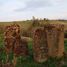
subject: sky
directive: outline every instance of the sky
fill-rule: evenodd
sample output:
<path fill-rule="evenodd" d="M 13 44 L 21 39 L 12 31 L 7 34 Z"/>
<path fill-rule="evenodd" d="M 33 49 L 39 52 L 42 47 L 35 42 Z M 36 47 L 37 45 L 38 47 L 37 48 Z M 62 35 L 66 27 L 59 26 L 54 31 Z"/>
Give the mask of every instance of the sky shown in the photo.
<path fill-rule="evenodd" d="M 67 19 L 67 0 L 0 0 L 0 21 L 14 21 L 27 20 L 32 18 L 32 16 L 35 16 L 37 18 L 41 18 L 56 19 Z"/>

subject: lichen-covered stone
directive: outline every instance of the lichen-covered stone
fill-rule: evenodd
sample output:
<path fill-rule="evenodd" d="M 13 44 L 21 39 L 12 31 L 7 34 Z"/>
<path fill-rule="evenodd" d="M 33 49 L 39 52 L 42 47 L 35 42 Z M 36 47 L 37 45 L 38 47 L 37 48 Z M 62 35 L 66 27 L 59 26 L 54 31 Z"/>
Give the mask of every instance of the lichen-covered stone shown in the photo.
<path fill-rule="evenodd" d="M 42 30 L 44 29 L 39 28 L 35 30 L 34 33 L 33 39 L 34 45 L 33 43 L 34 56 L 35 61 L 39 62 L 43 62 L 46 61 L 46 60 L 48 56 L 48 48 L 46 36 L 46 32 L 45 34 L 46 31 Z"/>
<path fill-rule="evenodd" d="M 64 26 L 60 24 L 54 25 L 56 24 L 50 24 L 43 27 L 47 30 L 46 34 L 47 32 L 47 39 L 48 47 L 49 51 L 48 52 L 49 56 L 54 57 L 59 57 L 63 56 L 64 48 Z"/>
<path fill-rule="evenodd" d="M 7 53 L 7 54 L 11 52 L 9 51 L 13 51 L 16 55 L 25 54 L 26 54 L 26 50 L 28 53 L 27 49 L 28 51 L 28 46 L 27 48 L 28 44 L 27 41 L 21 39 L 20 30 L 20 26 L 16 24 L 14 24 L 10 26 L 7 26 L 5 32 L 4 37 L 5 49 Z"/>

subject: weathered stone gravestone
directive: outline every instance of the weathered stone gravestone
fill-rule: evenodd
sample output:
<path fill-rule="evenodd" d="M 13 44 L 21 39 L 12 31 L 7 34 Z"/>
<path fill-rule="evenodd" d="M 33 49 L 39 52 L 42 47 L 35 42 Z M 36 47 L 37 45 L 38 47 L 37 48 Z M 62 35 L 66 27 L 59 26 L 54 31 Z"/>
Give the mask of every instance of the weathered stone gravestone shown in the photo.
<path fill-rule="evenodd" d="M 48 49 L 49 51 L 48 52 L 49 56 L 54 57 L 62 57 L 63 56 L 64 48 L 64 26 L 60 24 L 54 25 L 56 24 L 51 24 L 44 26 L 44 30 L 45 28 L 47 30 L 46 34 L 47 32 L 47 37 Z"/>
<path fill-rule="evenodd" d="M 21 56 L 27 56 L 28 54 L 28 45 L 27 41 L 21 38 L 20 31 L 20 26 L 16 24 L 12 24 L 14 25 L 7 26 L 5 30 L 4 37 L 5 49 L 7 56 L 7 61 L 9 61 L 9 55 L 12 50 L 14 54 L 14 63 L 16 63 L 16 57 Z"/>
<path fill-rule="evenodd" d="M 45 62 L 43 61 L 47 60 L 48 56 L 55 57 L 62 57 L 63 56 L 64 48 L 64 26 L 62 25 L 46 24 L 44 27 L 35 29 L 33 37 L 33 46 L 34 56 L 34 60 L 38 62 Z"/>
<path fill-rule="evenodd" d="M 11 26 L 6 26 L 4 34 L 4 39 L 5 51 L 7 56 L 6 60 L 8 63 L 9 59 L 9 55 L 12 50 L 13 46 L 14 39 L 12 35 L 13 34 Z"/>
<path fill-rule="evenodd" d="M 13 49 L 15 56 L 22 56 L 20 55 L 24 56 L 28 55 L 28 45 L 27 41 L 21 38 L 20 31 L 20 27 L 17 25 L 13 25 L 13 27 L 12 27 L 14 31 L 13 35 L 14 39 L 14 47 L 13 45 L 14 48 Z"/>
<path fill-rule="evenodd" d="M 34 54 L 33 52 L 34 56 L 34 60 L 38 62 L 45 62 L 43 61 L 47 60 L 48 54 L 48 50 L 47 39 L 46 35 L 48 34 L 44 33 L 47 31 L 43 30 L 43 28 L 39 28 L 34 31 L 33 42 L 34 43 L 33 46 Z"/>

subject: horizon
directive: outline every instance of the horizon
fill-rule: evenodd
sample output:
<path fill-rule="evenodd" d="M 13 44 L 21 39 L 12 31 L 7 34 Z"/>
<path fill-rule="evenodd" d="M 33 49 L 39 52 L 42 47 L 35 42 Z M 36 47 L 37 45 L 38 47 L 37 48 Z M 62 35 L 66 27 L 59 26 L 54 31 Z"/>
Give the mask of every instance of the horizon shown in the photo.
<path fill-rule="evenodd" d="M 62 19 L 67 20 L 67 6 L 66 8 L 67 4 L 67 0 L 32 0 L 34 1 L 30 0 L 0 0 L 0 22 L 5 22 L 20 21 L 28 20 L 32 19 L 32 16 L 35 16 L 33 17 L 40 19 L 38 18 L 43 18 L 41 19 L 46 18 L 51 20 L 55 20 Z"/>
<path fill-rule="evenodd" d="M 34 19 L 26 19 L 24 20 L 18 20 L 6 21 L 0 21 L 0 23 L 3 22 L 19 22 L 28 21 L 29 20 L 30 21 Z M 53 21 L 67 21 L 67 19 L 51 19 L 45 18 L 46 20 Z M 44 20 L 44 18 L 35 18 L 36 21 L 36 19 L 40 20 Z"/>

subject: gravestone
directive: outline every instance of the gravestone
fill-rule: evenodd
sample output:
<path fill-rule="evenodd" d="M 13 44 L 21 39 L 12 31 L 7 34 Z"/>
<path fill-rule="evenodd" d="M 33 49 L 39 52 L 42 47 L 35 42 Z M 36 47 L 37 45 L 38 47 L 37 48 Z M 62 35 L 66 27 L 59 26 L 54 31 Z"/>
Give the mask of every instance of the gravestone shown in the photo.
<path fill-rule="evenodd" d="M 7 58 L 7 62 L 10 61 L 9 56 L 9 55 L 12 51 L 14 54 L 13 62 L 14 66 L 16 65 L 16 61 L 18 56 L 28 56 L 28 45 L 27 41 L 22 39 L 20 33 L 20 26 L 17 24 L 12 24 L 14 25 L 7 26 L 5 29 L 4 38 L 5 49 L 7 56 L 6 60 Z"/>
<path fill-rule="evenodd" d="M 58 40 L 59 38 L 58 44 L 58 48 L 59 46 L 58 51 L 58 55 L 56 56 L 60 57 L 63 56 L 64 50 L 64 25 L 58 25 L 58 30 L 57 28 L 58 32 Z"/>
<path fill-rule="evenodd" d="M 22 39 L 20 33 L 20 26 L 18 25 L 13 25 L 13 27 L 12 27 L 14 31 L 14 36 L 13 34 L 14 40 L 14 47 L 13 45 L 14 49 L 13 51 L 14 51 L 15 56 L 22 56 L 20 55 L 25 56 L 28 54 L 28 45 L 27 41 Z"/>
<path fill-rule="evenodd" d="M 48 34 L 44 33 L 47 31 L 45 31 L 41 28 L 36 29 L 34 32 L 33 41 L 34 45 L 33 43 L 34 56 L 34 60 L 37 62 L 43 62 L 47 60 L 48 54 L 48 48 L 46 35 Z"/>
<path fill-rule="evenodd" d="M 9 60 L 9 55 L 11 52 L 13 47 L 14 37 L 11 35 L 13 34 L 11 26 L 6 26 L 4 33 L 4 47 L 7 57 L 6 58 L 6 62 L 10 61 Z"/>
<path fill-rule="evenodd" d="M 14 25 L 7 26 L 4 34 L 4 41 L 7 54 L 11 51 L 14 51 L 15 54 L 20 55 L 18 53 L 22 54 L 21 53 L 25 54 L 24 51 L 25 53 L 28 48 L 27 45 L 28 47 L 27 42 L 28 41 L 21 39 L 20 30 L 20 26 L 17 24 L 12 24 Z M 22 50 L 22 51 L 21 52 L 21 50 Z M 27 52 L 28 52 L 28 51 L 27 50 Z"/>
<path fill-rule="evenodd" d="M 57 25 L 53 24 L 49 24 L 49 25 L 44 26 L 44 29 L 48 29 L 47 30 L 46 34 L 47 32 L 47 37 L 48 49 L 49 51 L 48 52 L 49 56 L 54 57 L 62 57 L 64 52 L 64 26 L 60 24 L 55 24 Z"/>

